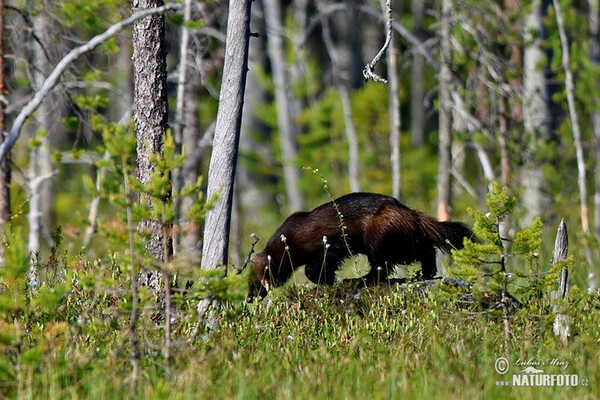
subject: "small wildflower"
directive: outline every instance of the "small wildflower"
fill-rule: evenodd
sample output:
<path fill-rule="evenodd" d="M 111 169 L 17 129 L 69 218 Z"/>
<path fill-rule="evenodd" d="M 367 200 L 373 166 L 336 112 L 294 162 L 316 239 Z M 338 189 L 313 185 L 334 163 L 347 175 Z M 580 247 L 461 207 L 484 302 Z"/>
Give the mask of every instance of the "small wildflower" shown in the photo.
<path fill-rule="evenodd" d="M 322 239 L 324 244 L 327 244 L 327 237 L 325 236 L 324 235 Z"/>
<path fill-rule="evenodd" d="M 326 244 L 325 247 L 327 250 L 330 246 L 330 244 Z"/>
<path fill-rule="evenodd" d="M 285 235 L 283 233 L 280 237 L 280 238 L 282 242 L 286 242 L 287 239 Z"/>
<path fill-rule="evenodd" d="M 376 270 L 381 271 L 382 269 L 382 267 L 380 266 L 376 268 L 378 269 Z"/>
<path fill-rule="evenodd" d="M 250 236 L 252 238 L 256 238 L 257 237 L 255 233 L 251 233 Z"/>
<path fill-rule="evenodd" d="M 293 336 L 291 335 L 289 335 L 285 338 L 288 340 L 293 340 Z"/>
<path fill-rule="evenodd" d="M 267 255 L 267 259 L 270 264 L 271 258 L 271 256 L 269 255 Z"/>
<path fill-rule="evenodd" d="M 284 247 L 285 251 L 289 251 L 289 246 L 287 245 Z"/>

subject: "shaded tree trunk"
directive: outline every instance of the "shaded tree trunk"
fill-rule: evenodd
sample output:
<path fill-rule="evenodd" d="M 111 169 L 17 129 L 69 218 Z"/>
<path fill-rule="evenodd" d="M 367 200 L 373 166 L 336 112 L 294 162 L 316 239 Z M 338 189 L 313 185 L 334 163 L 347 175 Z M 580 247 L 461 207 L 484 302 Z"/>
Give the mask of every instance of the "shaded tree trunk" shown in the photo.
<path fill-rule="evenodd" d="M 300 176 L 298 168 L 294 164 L 297 157 L 296 130 L 293 120 L 291 99 L 292 97 L 285 59 L 282 18 L 279 0 L 263 0 L 268 40 L 268 52 L 271 64 L 275 89 L 275 99 L 277 106 L 277 118 L 281 149 L 286 193 L 288 200 L 288 206 L 291 211 L 298 211 L 304 208 L 304 200 L 298 184 Z"/>
<path fill-rule="evenodd" d="M 52 245 L 50 229 L 53 201 L 53 175 L 49 152 L 49 142 L 48 135 L 53 133 L 53 122 L 56 118 L 51 101 L 48 97 L 40 106 L 35 116 L 35 127 L 37 131 L 32 132 L 32 137 L 40 137 L 40 143 L 30 149 L 28 175 L 29 208 L 28 219 L 29 228 L 28 249 L 32 257 L 29 277 L 30 283 L 39 282 L 36 269 L 38 261 L 37 257 L 41 249 L 42 239 L 45 239 L 48 245 Z M 49 73 L 49 65 L 51 60 L 48 59 L 47 46 L 49 46 L 49 24 L 45 14 L 39 14 L 34 21 L 34 31 L 39 42 L 35 44 L 33 52 L 33 63 L 34 67 L 33 74 L 35 90 L 39 90 Z"/>
<path fill-rule="evenodd" d="M 413 63 L 411 69 L 411 117 L 410 121 L 411 127 L 411 138 L 413 148 L 418 148 L 422 146 L 424 142 L 425 130 L 425 110 L 424 106 L 425 86 L 425 57 L 420 53 L 414 50 L 413 55 Z M 414 28 L 414 35 L 422 41 L 424 40 L 423 29 L 423 22 L 425 10 L 425 2 L 422 0 L 412 0 L 412 13 Z"/>
<path fill-rule="evenodd" d="M 175 186 L 179 189 L 190 183 L 195 184 L 199 178 L 200 158 L 198 151 L 198 142 L 200 138 L 198 115 L 198 94 L 200 87 L 199 77 L 195 69 L 190 67 L 191 50 L 189 28 L 184 24 L 192 19 L 191 0 L 184 0 L 184 23 L 181 28 L 181 40 L 179 73 L 178 80 L 174 136 L 177 143 L 185 148 L 186 159 L 181 169 L 176 176 Z M 201 231 L 200 227 L 194 223 L 188 223 L 183 229 L 181 241 L 181 247 L 183 251 L 199 247 Z M 194 202 L 195 198 L 189 197 L 182 198 L 178 206 L 180 218 L 186 221 L 186 214 Z"/>

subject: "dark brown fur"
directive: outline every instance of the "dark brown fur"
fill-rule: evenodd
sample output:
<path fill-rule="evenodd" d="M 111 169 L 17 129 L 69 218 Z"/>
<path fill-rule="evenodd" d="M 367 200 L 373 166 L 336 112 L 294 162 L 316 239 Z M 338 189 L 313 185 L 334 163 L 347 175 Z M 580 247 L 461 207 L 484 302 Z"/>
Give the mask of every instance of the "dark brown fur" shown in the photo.
<path fill-rule="evenodd" d="M 436 273 L 436 257 L 435 248 L 448 252 L 452 248 L 463 248 L 463 238 L 472 236 L 472 231 L 460 222 L 440 222 L 433 218 L 403 205 L 394 198 L 384 195 L 369 193 L 352 193 L 320 206 L 309 212 L 296 212 L 286 219 L 269 240 L 264 250 L 256 255 L 253 261 L 255 274 L 251 295 L 264 294 L 266 285 L 283 285 L 295 270 L 305 264 L 306 278 L 315 283 L 333 284 L 335 273 L 343 260 L 353 254 L 366 254 L 371 267 L 370 271 L 364 278 L 366 283 L 371 284 L 387 277 L 395 265 L 421 262 L 423 279 L 432 279 Z M 340 226 L 343 219 L 345 238 Z M 323 236 L 329 245 L 326 250 Z M 342 215 L 341 221 L 335 206 Z"/>

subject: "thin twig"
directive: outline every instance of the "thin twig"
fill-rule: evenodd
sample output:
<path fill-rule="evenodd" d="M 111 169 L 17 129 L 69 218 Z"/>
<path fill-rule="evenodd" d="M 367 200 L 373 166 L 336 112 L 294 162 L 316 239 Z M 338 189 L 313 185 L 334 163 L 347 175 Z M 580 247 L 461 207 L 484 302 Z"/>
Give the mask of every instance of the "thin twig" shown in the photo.
<path fill-rule="evenodd" d="M 259 238 L 256 234 L 252 233 L 250 236 L 254 238 L 254 242 L 251 244 L 251 248 L 247 256 L 244 261 L 244 263 L 241 268 L 238 269 L 237 272 L 238 275 L 242 273 L 244 271 L 248 264 L 252 262 L 251 259 L 255 246 L 259 240 Z"/>

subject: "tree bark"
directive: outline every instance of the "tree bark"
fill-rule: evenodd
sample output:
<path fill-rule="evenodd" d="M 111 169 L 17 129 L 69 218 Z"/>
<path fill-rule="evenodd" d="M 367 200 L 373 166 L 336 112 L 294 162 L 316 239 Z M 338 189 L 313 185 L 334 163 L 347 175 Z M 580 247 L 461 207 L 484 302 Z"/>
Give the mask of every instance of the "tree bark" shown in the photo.
<path fill-rule="evenodd" d="M 412 147 L 417 148 L 421 147 L 424 143 L 425 129 L 425 110 L 424 106 L 425 86 L 425 58 L 418 51 L 413 51 L 413 63 L 411 69 L 411 120 L 410 118 Z M 425 7 L 425 2 L 422 0 L 412 0 L 412 14 L 414 27 L 413 34 L 422 41 L 423 39 L 423 23 Z"/>
<path fill-rule="evenodd" d="M 201 268 L 208 269 L 227 264 L 234 180 L 237 160 L 244 95 L 248 61 L 248 49 L 250 33 L 249 28 L 251 4 L 251 0 L 230 0 L 227 27 L 227 35 L 223 74 L 211 161 L 209 166 L 207 196 L 209 200 L 215 195 L 219 195 L 219 199 L 208 213 L 205 225 Z"/>
<path fill-rule="evenodd" d="M 451 192 L 451 179 L 452 161 L 451 157 L 452 139 L 452 102 L 451 98 L 452 86 L 452 74 L 450 65 L 452 52 L 452 45 L 451 41 L 452 29 L 453 7 L 452 0 L 442 0 L 441 41 L 441 69 L 439 75 L 439 100 L 440 104 L 439 117 L 439 158 L 437 184 L 438 197 L 437 204 L 437 218 L 441 221 L 446 221 L 450 219 Z"/>
<path fill-rule="evenodd" d="M 135 132 L 137 140 L 137 179 L 144 184 L 149 182 L 153 168 L 150 158 L 151 154 L 158 154 L 162 152 L 163 140 L 167 127 L 167 93 L 166 52 L 164 36 L 165 32 L 164 15 L 152 15 L 144 18 L 136 22 L 133 27 L 133 55 L 134 81 L 134 112 Z M 143 221 L 139 226 L 140 230 L 149 231 L 151 236 L 147 244 L 147 249 L 158 261 L 165 261 L 164 256 L 163 240 L 167 240 L 161 233 L 160 224 L 156 221 Z M 163 6 L 163 0 L 133 0 L 132 5 L 132 12 Z M 149 272 L 144 283 L 154 290 L 160 289 L 160 274 Z"/>
<path fill-rule="evenodd" d="M 297 157 L 296 130 L 293 120 L 291 99 L 292 95 L 289 83 L 288 69 L 285 60 L 285 53 L 284 48 L 282 18 L 279 0 L 263 0 L 268 40 L 268 52 L 271 64 L 275 89 L 275 99 L 277 107 L 277 119 L 282 157 L 285 187 L 290 211 L 301 211 L 304 207 L 304 200 L 298 184 L 300 176 L 299 170 L 294 164 Z"/>
<path fill-rule="evenodd" d="M 558 290 L 552 292 L 551 297 L 553 301 L 552 309 L 555 314 L 555 319 L 553 325 L 553 331 L 564 346 L 570 336 L 569 319 L 568 315 L 560 312 L 560 301 L 568 301 L 569 293 L 568 267 L 563 267 L 559 274 L 558 285 Z M 554 266 L 558 263 L 567 259 L 568 251 L 568 239 L 567 228 L 563 218 L 558 228 L 555 243 L 553 262 Z"/>

